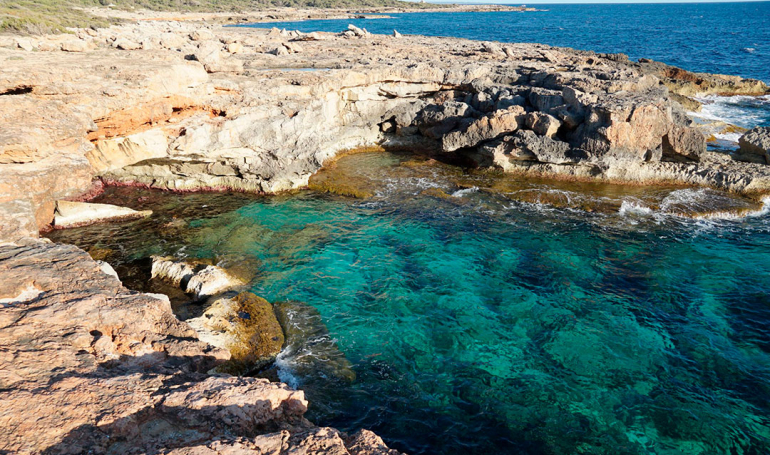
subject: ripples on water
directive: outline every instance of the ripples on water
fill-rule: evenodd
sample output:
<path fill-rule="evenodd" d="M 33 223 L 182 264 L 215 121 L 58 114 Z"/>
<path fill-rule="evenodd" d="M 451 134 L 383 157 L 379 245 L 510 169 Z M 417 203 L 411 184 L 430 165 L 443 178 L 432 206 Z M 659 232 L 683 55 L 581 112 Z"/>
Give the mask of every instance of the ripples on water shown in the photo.
<path fill-rule="evenodd" d="M 350 156 L 319 177 L 374 189 L 375 197 L 360 200 L 308 192 L 285 196 L 181 195 L 112 188 L 101 200 L 157 210 L 149 220 L 55 232 L 51 238 L 77 244 L 107 258 L 123 274 L 149 254 L 248 259 L 259 271 L 252 290 L 274 302 L 284 301 L 294 329 L 307 335 L 280 357 L 278 376 L 307 391 L 312 421 L 345 429 L 369 428 L 381 434 L 391 446 L 415 454 L 521 453 L 532 454 L 765 454 L 770 452 L 770 295 L 770 223 L 758 205 L 707 190 L 547 184 L 485 174 L 469 174 L 439 163 L 382 153 Z M 756 216 L 734 219 L 688 218 L 674 213 L 703 214 L 706 209 L 735 211 L 736 204 L 750 206 Z"/>

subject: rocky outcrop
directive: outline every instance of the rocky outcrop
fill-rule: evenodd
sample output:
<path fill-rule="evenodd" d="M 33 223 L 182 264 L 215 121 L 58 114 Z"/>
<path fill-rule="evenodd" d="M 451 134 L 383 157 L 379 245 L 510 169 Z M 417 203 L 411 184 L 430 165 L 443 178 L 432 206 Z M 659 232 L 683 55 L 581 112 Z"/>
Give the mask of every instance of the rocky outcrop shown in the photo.
<path fill-rule="evenodd" d="M 174 316 L 166 296 L 136 293 L 125 289 L 117 278 L 105 272 L 84 252 L 73 246 L 56 245 L 40 240 L 25 240 L 17 244 L 0 244 L 0 401 L 0 451 L 19 454 L 48 453 L 200 453 L 239 449 L 244 453 L 305 453 L 327 447 L 337 453 L 391 453 L 379 438 L 365 431 L 349 436 L 332 429 L 315 427 L 303 417 L 308 405 L 303 393 L 264 379 L 205 374 L 211 369 L 228 361 L 230 353 L 199 340 L 194 329 Z"/>
<path fill-rule="evenodd" d="M 284 335 L 271 304 L 265 300 L 249 292 L 242 292 L 236 295 L 222 295 L 211 299 L 202 315 L 186 321 L 196 332 L 201 340 L 230 352 L 231 358 L 226 364 L 218 366 L 217 370 L 242 375 L 264 367 L 273 362 L 282 349 L 284 342 Z"/>
<path fill-rule="evenodd" d="M 735 153 L 736 159 L 743 161 L 765 164 L 770 164 L 770 127 L 757 127 L 748 131 L 739 138 L 739 150 Z"/>
<path fill-rule="evenodd" d="M 53 225 L 59 229 L 69 228 L 102 222 L 130 220 L 148 217 L 152 214 L 152 210 L 138 211 L 129 208 L 116 206 L 107 204 L 100 204 L 65 201 L 61 200 L 56 202 L 56 207 Z"/>
<path fill-rule="evenodd" d="M 243 278 L 235 275 L 220 267 L 203 262 L 189 261 L 177 261 L 171 258 L 154 257 L 152 261 L 151 275 L 153 279 L 161 279 L 179 287 L 184 292 L 191 295 L 196 300 L 204 299 L 242 286 L 246 284 Z"/>

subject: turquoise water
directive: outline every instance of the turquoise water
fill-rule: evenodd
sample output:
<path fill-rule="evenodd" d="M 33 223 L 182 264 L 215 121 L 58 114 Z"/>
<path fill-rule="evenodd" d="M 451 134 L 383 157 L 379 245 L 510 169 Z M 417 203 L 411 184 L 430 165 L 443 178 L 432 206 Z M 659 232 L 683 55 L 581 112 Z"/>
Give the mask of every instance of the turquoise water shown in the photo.
<path fill-rule="evenodd" d="M 672 206 L 718 209 L 726 195 L 706 190 L 596 186 L 578 192 L 568 186 L 530 186 L 511 177 L 479 177 L 433 162 L 410 163 L 406 157 L 382 153 L 345 157 L 339 166 L 362 179 L 355 184 L 374 190 L 376 196 L 361 200 L 311 192 L 273 197 L 171 194 L 112 188 L 101 200 L 157 210 L 150 220 L 53 233 L 54 240 L 73 242 L 93 251 L 113 251 L 110 261 L 124 274 L 123 264 L 160 253 L 195 257 L 248 258 L 257 270 L 252 291 L 274 302 L 288 301 L 290 318 L 298 327 L 316 327 L 299 345 L 290 346 L 278 360 L 278 377 L 306 391 L 311 404 L 309 419 L 344 429 L 370 428 L 382 436 L 390 446 L 414 454 L 770 454 L 770 217 L 763 209 L 737 219 L 695 219 L 673 215 Z M 566 202 L 558 207 L 533 202 L 526 192 L 558 193 L 564 201 L 589 198 L 590 213 Z M 356 377 L 341 369 L 337 355 L 346 357 Z"/>

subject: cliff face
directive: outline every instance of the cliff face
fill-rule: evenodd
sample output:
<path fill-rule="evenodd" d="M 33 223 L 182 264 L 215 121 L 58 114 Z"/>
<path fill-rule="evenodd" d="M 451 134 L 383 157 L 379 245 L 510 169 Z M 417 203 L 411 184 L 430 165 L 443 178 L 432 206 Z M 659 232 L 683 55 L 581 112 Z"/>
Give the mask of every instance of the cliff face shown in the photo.
<path fill-rule="evenodd" d="M 97 453 L 168 450 L 177 453 L 276 453 L 327 450 L 337 453 L 390 453 L 379 438 L 365 431 L 349 437 L 331 429 L 314 427 L 302 417 L 307 405 L 301 392 L 256 379 L 206 375 L 230 355 L 204 343 L 186 323 L 176 320 L 165 297 L 130 292 L 79 249 L 31 239 L 52 221 L 57 200 L 82 198 L 99 189 L 92 181 L 186 191 L 205 189 L 274 192 L 306 186 L 310 176 L 342 150 L 371 145 L 426 147 L 513 172 L 569 178 L 641 183 L 672 182 L 708 185 L 739 192 L 760 194 L 770 190 L 770 166 L 734 161 L 731 157 L 706 151 L 704 137 L 690 122 L 668 90 L 691 94 L 690 78 L 659 64 L 630 62 L 622 56 L 595 54 L 532 44 L 501 45 L 454 39 L 375 36 L 355 27 L 340 35 L 204 27 L 196 24 L 141 22 L 134 25 L 20 42 L 10 37 L 0 51 L 0 77 L 0 237 L 0 251 L 0 342 L 1 450 L 25 453 L 80 453 L 87 447 Z M 768 89 L 759 82 L 731 79 L 723 86 L 737 92 Z"/>

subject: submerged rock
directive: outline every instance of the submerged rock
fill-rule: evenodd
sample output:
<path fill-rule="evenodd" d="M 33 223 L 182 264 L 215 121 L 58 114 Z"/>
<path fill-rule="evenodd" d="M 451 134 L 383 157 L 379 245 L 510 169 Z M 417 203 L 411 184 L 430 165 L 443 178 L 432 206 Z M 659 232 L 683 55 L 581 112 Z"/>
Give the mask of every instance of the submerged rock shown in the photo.
<path fill-rule="evenodd" d="M 65 201 L 61 200 L 56 202 L 56 207 L 53 224 L 55 228 L 61 229 L 77 227 L 101 222 L 130 220 L 144 218 L 150 216 L 153 212 L 149 210 L 137 211 L 129 208 L 106 204 Z"/>
<path fill-rule="evenodd" d="M 317 309 L 305 303 L 293 301 L 275 303 L 275 311 L 279 322 L 284 331 L 286 339 L 286 346 L 278 357 L 279 369 L 287 369 L 288 376 L 283 376 L 280 370 L 278 374 L 283 381 L 292 382 L 292 377 L 318 378 L 322 377 L 328 380 L 350 382 L 355 380 L 356 374 L 351 363 L 339 349 L 336 343 L 330 335 Z"/>
<path fill-rule="evenodd" d="M 284 345 L 284 335 L 271 304 L 265 300 L 249 292 L 243 292 L 233 296 L 222 296 L 213 298 L 202 316 L 185 321 L 197 332 L 200 339 L 214 346 L 228 350 L 231 355 L 231 360 L 216 370 L 238 375 L 242 375 L 265 366 L 273 361 Z"/>

